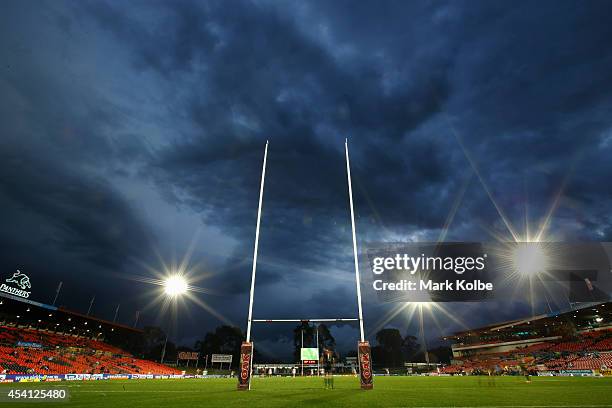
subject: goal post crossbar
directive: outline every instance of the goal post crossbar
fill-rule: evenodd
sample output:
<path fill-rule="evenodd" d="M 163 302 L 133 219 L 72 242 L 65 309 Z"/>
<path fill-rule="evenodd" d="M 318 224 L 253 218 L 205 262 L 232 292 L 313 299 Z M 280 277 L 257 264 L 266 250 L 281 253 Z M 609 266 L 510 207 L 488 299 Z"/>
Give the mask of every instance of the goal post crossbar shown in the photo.
<path fill-rule="evenodd" d="M 360 320 L 357 318 L 319 318 L 315 319 L 252 319 L 252 322 L 257 323 L 273 323 L 302 322 L 311 322 L 315 323 L 322 322 L 356 322 Z"/>

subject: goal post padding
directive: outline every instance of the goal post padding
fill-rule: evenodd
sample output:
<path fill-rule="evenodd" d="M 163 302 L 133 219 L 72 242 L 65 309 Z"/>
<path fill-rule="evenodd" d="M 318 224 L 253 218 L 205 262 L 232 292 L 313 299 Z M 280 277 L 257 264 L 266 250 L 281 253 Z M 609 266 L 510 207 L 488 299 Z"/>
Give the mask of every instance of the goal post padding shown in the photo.
<path fill-rule="evenodd" d="M 240 366 L 239 379 L 237 387 L 238 390 L 250 390 L 250 381 L 252 373 L 253 343 L 249 342 L 243 342 L 241 346 L 240 359 Z"/>
<path fill-rule="evenodd" d="M 362 389 L 373 389 L 373 378 L 371 360 L 371 352 L 370 345 L 368 341 L 359 341 L 358 344 L 358 356 L 360 372 L 360 381 Z"/>

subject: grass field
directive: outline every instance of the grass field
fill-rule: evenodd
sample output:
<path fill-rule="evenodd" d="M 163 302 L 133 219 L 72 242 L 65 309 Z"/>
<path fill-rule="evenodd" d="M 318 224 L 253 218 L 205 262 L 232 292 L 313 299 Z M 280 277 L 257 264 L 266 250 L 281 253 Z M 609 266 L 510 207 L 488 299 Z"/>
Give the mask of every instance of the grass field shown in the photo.
<path fill-rule="evenodd" d="M 537 377 L 528 385 L 522 377 L 396 377 L 375 377 L 375 390 L 363 391 L 359 389 L 358 378 L 335 378 L 335 390 L 323 390 L 323 380 L 318 378 L 254 378 L 251 392 L 236 392 L 236 381 L 232 379 L 137 380 L 46 383 L 0 384 L 0 390 L 4 395 L 9 388 L 45 388 L 66 387 L 72 396 L 69 403 L 40 403 L 45 407 L 119 407 L 140 408 L 175 407 L 261 407 L 265 408 L 299 406 L 366 407 L 612 407 L 612 378 L 546 377 Z M 14 402 L 6 405 L 11 407 L 32 406 L 31 403 Z"/>

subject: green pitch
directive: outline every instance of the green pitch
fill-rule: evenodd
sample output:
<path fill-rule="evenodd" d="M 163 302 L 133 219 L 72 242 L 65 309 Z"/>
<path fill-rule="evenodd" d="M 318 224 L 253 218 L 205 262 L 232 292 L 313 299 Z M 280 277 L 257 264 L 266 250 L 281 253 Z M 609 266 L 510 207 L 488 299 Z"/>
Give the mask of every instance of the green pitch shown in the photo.
<path fill-rule="evenodd" d="M 359 389 L 358 379 L 351 377 L 335 377 L 335 390 L 323 390 L 323 378 L 254 378 L 251 391 L 243 392 L 236 391 L 236 381 L 232 379 L 140 380 L 10 384 L 1 384 L 0 389 L 5 395 L 8 388 L 44 388 L 67 387 L 72 399 L 67 403 L 42 403 L 41 407 L 119 407 L 138 408 L 177 407 L 239 407 L 243 408 L 260 407 L 316 406 L 337 407 L 522 407 L 612 407 L 612 378 L 535 377 L 529 384 L 521 377 L 375 377 L 375 390 L 363 391 Z M 14 402 L 5 405 L 15 407 L 33 405 Z"/>

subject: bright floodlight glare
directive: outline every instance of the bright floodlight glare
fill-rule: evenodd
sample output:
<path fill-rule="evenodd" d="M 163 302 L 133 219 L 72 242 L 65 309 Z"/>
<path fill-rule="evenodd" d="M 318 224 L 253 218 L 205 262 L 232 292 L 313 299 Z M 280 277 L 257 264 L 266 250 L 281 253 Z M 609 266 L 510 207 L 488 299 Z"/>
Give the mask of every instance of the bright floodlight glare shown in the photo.
<path fill-rule="evenodd" d="M 178 275 L 174 275 L 167 278 L 164 282 L 164 289 L 165 293 L 169 296 L 174 297 L 181 295 L 187 292 L 188 286 L 186 280 L 182 276 Z"/>
<path fill-rule="evenodd" d="M 424 308 L 430 310 L 433 302 L 423 302 L 419 301 L 417 302 L 409 302 L 409 304 L 414 306 Z"/>
<path fill-rule="evenodd" d="M 513 249 L 512 259 L 515 270 L 520 274 L 525 275 L 532 275 L 546 271 L 548 264 L 548 258 L 541 246 L 537 243 L 520 243 Z"/>

